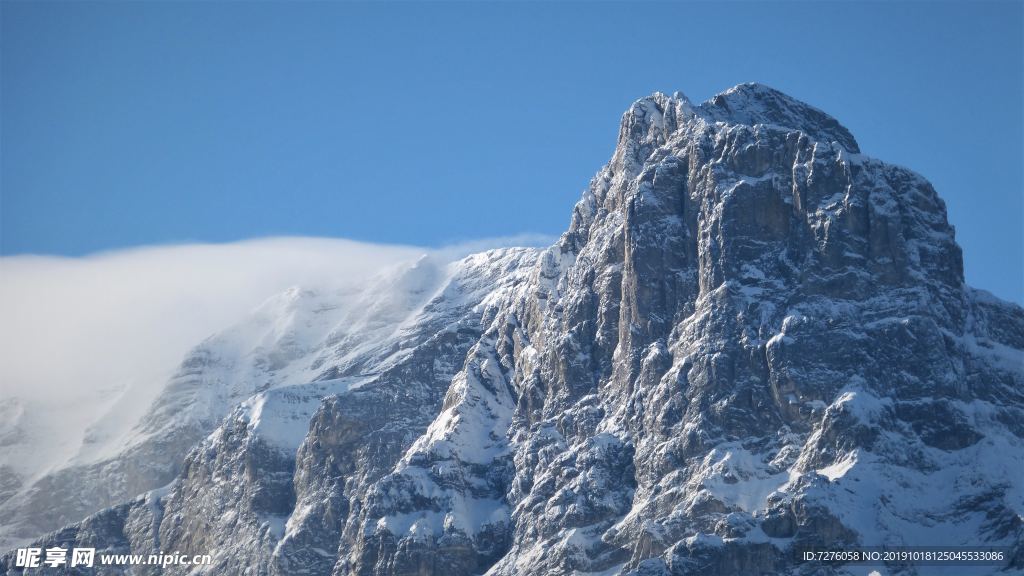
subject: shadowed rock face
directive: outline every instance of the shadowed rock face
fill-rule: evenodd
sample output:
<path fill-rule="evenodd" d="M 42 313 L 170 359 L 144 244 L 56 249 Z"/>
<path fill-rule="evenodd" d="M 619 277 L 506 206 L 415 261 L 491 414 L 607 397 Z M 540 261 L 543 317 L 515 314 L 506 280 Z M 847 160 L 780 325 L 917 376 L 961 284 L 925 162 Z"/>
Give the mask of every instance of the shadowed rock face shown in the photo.
<path fill-rule="evenodd" d="M 479 255 L 488 290 L 440 322 L 425 321 L 400 358 L 360 385 L 326 397 L 314 412 L 301 447 L 285 451 L 262 436 L 260 422 L 303 398 L 281 397 L 256 412 L 241 407 L 191 453 L 172 488 L 101 513 L 44 539 L 119 549 L 214 553 L 213 574 L 431 575 L 600 573 L 630 575 L 847 573 L 841 568 L 800 565 L 794 551 L 808 545 L 988 545 L 1009 547 L 1013 566 L 1024 569 L 1024 310 L 964 285 L 961 256 L 941 200 L 928 182 L 911 171 L 862 156 L 852 135 L 829 115 L 764 86 L 747 83 L 695 106 L 680 95 L 644 97 L 625 112 L 614 157 L 592 180 L 560 241 L 545 252 Z M 892 566 L 888 572 L 915 574 L 913 568 Z"/>

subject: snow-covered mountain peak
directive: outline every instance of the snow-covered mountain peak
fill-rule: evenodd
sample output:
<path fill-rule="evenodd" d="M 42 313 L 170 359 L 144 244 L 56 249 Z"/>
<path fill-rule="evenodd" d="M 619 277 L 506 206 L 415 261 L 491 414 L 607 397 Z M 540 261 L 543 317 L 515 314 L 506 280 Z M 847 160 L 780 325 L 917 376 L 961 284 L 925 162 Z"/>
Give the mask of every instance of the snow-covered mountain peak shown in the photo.
<path fill-rule="evenodd" d="M 390 271 L 356 294 L 317 295 L 330 306 L 285 305 L 270 324 L 240 329 L 263 344 L 258 353 L 226 356 L 209 347 L 184 363 L 170 405 L 198 414 L 212 391 L 239 390 L 186 456 L 175 483 L 166 490 L 102 512 L 43 539 L 42 545 L 93 544 L 104 549 L 173 550 L 216 555 L 208 574 L 363 576 L 488 576 L 588 574 L 639 576 L 866 574 L 869 567 L 807 565 L 796 552 L 810 546 L 844 549 L 860 545 L 982 545 L 1005 550 L 1011 574 L 1024 569 L 1024 310 L 963 285 L 961 254 L 937 192 L 920 175 L 858 153 L 856 141 L 831 116 L 767 87 L 743 83 L 694 108 L 682 95 L 655 94 L 635 102 L 623 116 L 617 149 L 577 203 L 569 230 L 548 250 L 496 250 L 437 266 L 426 260 Z M 891 563 L 879 573 L 910 575 L 914 567 Z"/>
<path fill-rule="evenodd" d="M 774 125 L 804 132 L 814 139 L 824 143 L 837 142 L 849 152 L 859 153 L 859 146 L 852 134 L 835 119 L 819 109 L 789 96 L 775 89 L 759 83 L 742 83 L 714 96 L 699 106 L 699 113 L 710 120 L 752 126 L 760 124 Z"/>

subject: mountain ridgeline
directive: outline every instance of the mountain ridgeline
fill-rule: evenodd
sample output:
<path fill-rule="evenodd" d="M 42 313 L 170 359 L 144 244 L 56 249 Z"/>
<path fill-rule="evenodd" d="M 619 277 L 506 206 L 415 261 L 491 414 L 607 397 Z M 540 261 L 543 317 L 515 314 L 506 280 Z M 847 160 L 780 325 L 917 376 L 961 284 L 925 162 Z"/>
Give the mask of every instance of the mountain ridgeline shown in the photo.
<path fill-rule="evenodd" d="M 866 566 L 804 563 L 795 552 L 809 546 L 999 546 L 1009 550 L 1001 566 L 958 567 L 957 574 L 1024 573 L 1024 309 L 964 285 L 962 256 L 940 198 L 924 177 L 861 154 L 855 138 L 831 116 L 765 86 L 743 83 L 697 106 L 681 95 L 655 94 L 635 102 L 623 116 L 614 157 L 594 178 L 573 211 L 570 227 L 551 248 L 494 250 L 448 264 L 425 260 L 391 272 L 379 281 L 392 288 L 354 295 L 289 292 L 281 305 L 261 314 L 292 319 L 260 347 L 200 345 L 154 406 L 144 456 L 159 459 L 159 446 L 173 446 L 151 476 L 125 483 L 149 490 L 38 539 L 37 546 L 89 546 L 108 552 L 213 554 L 211 566 L 74 568 L 81 574 L 161 574 L 395 576 L 868 574 Z M 883 574 L 924 574 L 923 568 L 905 564 L 871 568 Z M 11 552 L 0 560 L 0 574 L 20 574 Z M 168 407 L 199 414 L 180 426 Z"/>

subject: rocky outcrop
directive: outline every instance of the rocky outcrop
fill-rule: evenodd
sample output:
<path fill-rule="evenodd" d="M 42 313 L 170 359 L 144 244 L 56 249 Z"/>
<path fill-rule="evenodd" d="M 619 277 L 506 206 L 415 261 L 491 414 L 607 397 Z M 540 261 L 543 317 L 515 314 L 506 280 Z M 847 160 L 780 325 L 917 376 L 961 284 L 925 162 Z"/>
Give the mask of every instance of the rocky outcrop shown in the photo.
<path fill-rule="evenodd" d="M 323 396 L 299 447 L 271 451 L 260 424 L 281 410 L 266 398 L 245 403 L 191 455 L 169 494 L 108 510 L 71 530 L 116 516 L 106 545 L 215 554 L 217 574 L 430 575 L 606 574 L 637 575 L 847 574 L 849 567 L 802 564 L 795 551 L 807 546 L 989 545 L 1008 548 L 1010 564 L 979 569 L 1023 571 L 1024 526 L 1024 310 L 964 285 L 962 258 L 940 197 L 921 175 L 862 155 L 849 132 L 827 114 L 761 85 L 746 83 L 695 106 L 684 97 L 658 94 L 639 100 L 624 114 L 614 158 L 591 180 L 562 239 L 538 256 L 485 255 L 489 290 L 473 305 L 435 326 L 372 378 Z M 127 519 L 156 501 L 152 525 Z M 891 565 L 885 573 L 917 573 L 913 566 Z"/>

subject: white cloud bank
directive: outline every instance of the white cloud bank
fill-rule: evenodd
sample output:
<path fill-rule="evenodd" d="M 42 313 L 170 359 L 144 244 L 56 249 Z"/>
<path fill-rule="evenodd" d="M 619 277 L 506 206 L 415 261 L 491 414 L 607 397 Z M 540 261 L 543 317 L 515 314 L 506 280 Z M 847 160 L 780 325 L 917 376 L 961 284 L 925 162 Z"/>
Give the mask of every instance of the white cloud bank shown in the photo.
<path fill-rule="evenodd" d="M 224 244 L 194 244 L 137 248 L 76 258 L 28 256 L 0 257 L 0 397 L 29 395 L 36 397 L 57 394 L 76 396 L 174 367 L 186 351 L 206 337 L 232 324 L 266 299 L 292 286 L 327 287 L 359 281 L 391 265 L 431 252 L 452 259 L 486 248 L 513 245 L 540 245 L 552 239 L 538 234 L 479 240 L 438 249 L 365 243 L 339 239 L 290 237 L 260 239 Z"/>
<path fill-rule="evenodd" d="M 75 451 L 85 428 L 108 410 L 115 397 L 130 388 L 137 399 L 153 398 L 187 352 L 205 338 L 237 322 L 266 299 L 293 286 L 329 288 L 359 281 L 387 267 L 429 252 L 452 260 L 474 251 L 499 246 L 544 244 L 552 238 L 535 235 L 476 241 L 439 249 L 373 244 L 326 238 L 269 238 L 225 244 L 196 244 L 138 248 L 74 258 L 27 256 L 0 257 L 0 418 L 0 437 L 14 425 L 66 455 Z M 10 409 L 16 397 L 20 408 Z"/>
<path fill-rule="evenodd" d="M 303 238 L 273 238 L 226 244 L 198 244 L 139 248 L 78 258 L 20 256 L 0 258 L 0 396 L 79 396 L 172 369 L 189 348 L 211 334 L 231 324 L 267 298 L 292 286 L 325 286 L 360 280 L 381 268 L 423 254 L 423 248 L 366 244 L 342 240 Z"/>

